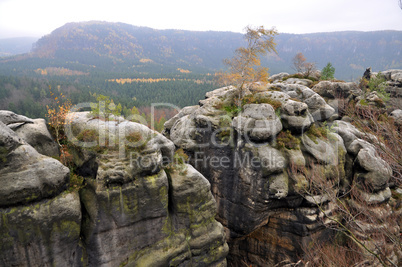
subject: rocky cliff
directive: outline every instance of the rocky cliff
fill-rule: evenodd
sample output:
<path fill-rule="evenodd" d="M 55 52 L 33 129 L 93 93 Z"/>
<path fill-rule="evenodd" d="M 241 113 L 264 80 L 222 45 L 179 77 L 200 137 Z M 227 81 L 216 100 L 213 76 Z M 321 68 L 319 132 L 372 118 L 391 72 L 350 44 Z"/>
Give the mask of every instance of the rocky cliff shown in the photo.
<path fill-rule="evenodd" d="M 222 225 L 215 220 L 216 203 L 210 192 L 210 183 L 191 166 L 181 163 L 174 164 L 174 144 L 163 136 L 142 125 L 119 118 L 107 121 L 92 118 L 88 113 L 71 113 L 69 127 L 74 161 L 78 173 L 85 177 L 85 185 L 78 191 L 69 187 L 70 171 L 57 160 L 43 154 L 53 155 L 55 146 L 51 140 L 45 124 L 7 111 L 0 111 L 1 160 L 0 165 L 0 211 L 1 215 L 0 232 L 1 237 L 0 266 L 7 266 L 226 266 L 227 247 Z M 108 144 L 101 145 L 103 135 L 107 137 Z"/>
<path fill-rule="evenodd" d="M 378 223 L 375 227 L 387 227 L 394 230 L 394 236 L 399 236 L 400 211 L 390 211 L 388 204 L 391 198 L 389 182 L 393 172 L 389 164 L 380 157 L 374 145 L 366 140 L 367 135 L 352 125 L 349 117 L 342 118 L 335 97 L 341 95 L 345 98 L 359 102 L 362 98 L 376 106 L 376 101 L 370 101 L 370 94 L 363 94 L 357 84 L 325 81 L 312 86 L 312 80 L 290 78 L 288 74 L 271 76 L 271 84 L 252 86 L 239 101 L 239 91 L 232 87 L 225 87 L 206 93 L 206 99 L 200 101 L 199 105 L 185 108 L 165 124 L 164 134 L 172 140 L 176 146 L 184 149 L 189 156 L 191 164 L 208 179 L 218 206 L 217 218 L 225 228 L 230 251 L 227 259 L 230 266 L 271 266 L 298 262 L 313 243 L 328 240 L 334 235 L 332 224 L 339 222 L 335 217 L 342 208 L 338 204 L 344 196 L 349 209 L 367 207 L 368 213 L 382 211 L 382 216 L 396 216 L 396 221 Z M 374 223 L 362 218 L 352 218 L 348 223 L 357 223 L 360 229 L 352 234 L 359 235 L 358 242 L 374 249 L 374 243 L 361 228 L 373 227 Z M 402 71 L 388 71 L 383 74 L 392 82 L 402 85 L 400 77 Z M 386 257 L 397 265 L 400 248 L 388 250 Z M 233 104 L 241 102 L 241 110 Z M 373 143 L 378 142 L 375 136 L 371 136 Z M 376 260 L 367 256 L 374 265 Z"/>
<path fill-rule="evenodd" d="M 272 83 L 251 85 L 239 100 L 239 91 L 233 87 L 225 87 L 209 92 L 199 105 L 184 108 L 165 124 L 163 135 L 143 125 L 114 116 L 96 116 L 89 112 L 70 112 L 64 134 L 68 137 L 71 164 L 69 169 L 57 160 L 59 152 L 42 119 L 34 120 L 6 111 L 0 111 L 0 266 L 263 266 L 279 266 L 301 262 L 315 244 L 333 242 L 350 236 L 362 251 L 365 264 L 378 265 L 383 261 L 396 266 L 401 264 L 401 249 L 396 244 L 400 241 L 402 192 L 395 166 L 380 153 L 386 142 L 356 127 L 341 108 L 339 95 L 362 110 L 372 106 L 389 115 L 396 127 L 401 127 L 402 110 L 388 110 L 378 92 L 364 92 L 354 83 L 324 81 L 314 83 L 310 80 L 293 78 L 284 73 L 270 77 Z M 382 73 L 396 100 L 402 84 L 402 71 L 394 70 Z"/>

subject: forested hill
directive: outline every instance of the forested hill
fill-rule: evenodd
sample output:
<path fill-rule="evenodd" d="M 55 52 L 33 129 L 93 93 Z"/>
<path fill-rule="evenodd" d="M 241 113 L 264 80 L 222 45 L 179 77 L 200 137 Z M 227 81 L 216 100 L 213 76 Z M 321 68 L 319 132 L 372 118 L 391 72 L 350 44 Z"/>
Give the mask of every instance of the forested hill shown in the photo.
<path fill-rule="evenodd" d="M 124 114 L 128 114 L 133 106 L 144 107 L 156 103 L 168 103 L 181 107 L 198 104 L 199 99 L 204 98 L 206 92 L 218 87 L 213 82 L 213 73 L 223 68 L 222 59 L 231 57 L 235 49 L 245 44 L 241 33 L 208 31 L 202 32 L 175 30 L 159 30 L 120 23 L 92 22 L 68 23 L 35 42 L 32 52 L 0 58 L 0 109 L 7 109 L 31 117 L 45 117 L 46 107 L 52 100 L 53 96 L 50 89 L 64 95 L 75 104 L 94 100 L 94 93 L 109 96 L 116 102 L 122 105 Z M 270 69 L 271 74 L 282 72 L 294 72 L 291 67 L 293 58 L 298 52 L 302 52 L 309 62 L 315 62 L 320 70 L 329 62 L 336 68 L 335 77 L 344 80 L 357 79 L 361 77 L 365 69 L 371 66 L 374 71 L 396 68 L 402 68 L 402 31 L 383 31 L 381 32 L 347 32 L 304 34 L 280 34 L 275 37 L 278 54 L 269 54 L 262 60 L 262 64 Z M 0 40 L 0 45 L 6 43 L 6 48 L 11 49 L 10 42 Z M 15 51 L 5 51 L 4 53 L 15 54 Z"/>
<path fill-rule="evenodd" d="M 31 74 L 35 67 L 43 68 L 48 67 L 62 67 L 70 70 L 83 72 L 130 73 L 131 75 L 173 73 L 178 70 L 199 73 L 213 72 L 219 69 L 223 68 L 222 59 L 230 57 L 236 48 L 243 45 L 242 34 L 230 32 L 216 32 L 212 31 L 202 32 L 175 30 L 157 30 L 145 27 L 138 27 L 122 23 L 115 23 L 92 21 L 91 22 L 69 23 L 55 30 L 37 41 L 31 53 L 24 56 L 16 57 L 17 61 L 8 58 L 0 61 L 0 74 L 11 74 L 10 69 L 17 73 Z M 342 32 L 307 34 L 286 34 L 282 33 L 275 37 L 278 54 L 272 54 L 267 56 L 263 64 L 270 68 L 272 74 L 284 71 L 291 72 L 292 59 L 298 52 L 302 52 L 310 62 L 315 62 L 320 70 L 330 61 L 336 69 L 336 78 L 347 80 L 359 78 L 365 68 L 371 66 L 374 71 L 402 67 L 402 31 L 380 31 L 378 32 Z"/>
<path fill-rule="evenodd" d="M 175 30 L 156 30 L 145 27 L 138 27 L 122 23 L 92 22 L 84 23 L 69 23 L 40 39 L 35 45 L 31 55 L 34 57 L 63 60 L 67 62 L 78 62 L 84 65 L 93 66 L 106 71 L 140 73 L 155 73 L 176 71 L 178 67 L 186 70 L 190 67 L 192 72 L 207 72 L 221 67 L 223 57 L 230 56 L 233 51 L 242 42 L 242 35 L 229 32 L 199 32 Z"/>

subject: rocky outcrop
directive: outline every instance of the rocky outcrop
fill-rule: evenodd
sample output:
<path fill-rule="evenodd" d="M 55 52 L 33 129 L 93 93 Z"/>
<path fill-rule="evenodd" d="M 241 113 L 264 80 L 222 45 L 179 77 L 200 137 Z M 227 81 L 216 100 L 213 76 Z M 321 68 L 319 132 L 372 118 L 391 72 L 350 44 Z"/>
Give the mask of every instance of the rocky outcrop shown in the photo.
<path fill-rule="evenodd" d="M 216 211 L 215 202 L 210 192 L 210 185 L 204 177 L 190 166 L 175 164 L 167 174 L 164 169 L 173 160 L 174 148 L 173 143 L 161 135 L 140 124 L 130 122 L 120 118 L 110 121 L 104 121 L 93 118 L 86 112 L 72 114 L 71 133 L 76 133 L 77 155 L 87 155 L 88 161 L 76 160 L 81 170 L 86 170 L 88 184 L 80 193 L 83 210 L 83 229 L 82 233 L 88 266 L 115 266 L 121 264 L 144 266 L 194 265 L 199 266 L 226 266 L 225 258 L 228 251 L 222 227 L 214 218 Z M 88 149 L 84 147 L 95 140 L 83 140 L 82 137 L 91 132 L 98 142 L 103 135 L 108 142 L 103 148 L 94 147 Z"/>
<path fill-rule="evenodd" d="M 390 178 L 394 175 L 392 167 L 376 151 L 381 143 L 377 137 L 360 131 L 351 123 L 352 119 L 338 115 L 335 99 L 339 94 L 347 96 L 349 100 L 360 101 L 360 91 L 354 83 L 320 82 L 310 89 L 311 83 L 300 79 L 282 79 L 289 74 L 280 74 L 265 86 L 261 84 L 244 92 L 244 98 L 239 101 L 239 93 L 235 87 L 220 88 L 206 94 L 206 98 L 197 105 L 184 108 L 165 124 L 163 135 L 151 130 L 146 126 L 113 116 L 107 120 L 93 116 L 90 112 L 71 113 L 65 132 L 68 138 L 74 173 L 50 156 L 57 154 L 58 147 L 52 140 L 43 120 L 34 120 L 6 111 L 0 111 L 0 266 L 227 266 L 270 266 L 298 262 L 313 242 L 326 242 L 334 237 L 335 218 L 339 218 L 363 246 L 376 253 L 380 244 L 384 250 L 382 256 L 394 264 L 400 264 L 402 256 L 392 242 L 392 237 L 400 235 L 401 188 L 390 188 Z M 83 180 L 79 190 L 71 186 L 70 177 L 81 176 Z M 398 72 L 390 71 L 384 74 L 394 81 L 398 80 Z M 400 109 L 389 114 L 398 126 Z M 378 265 L 378 261 L 367 253 L 367 264 Z M 346 211 L 358 211 L 359 216 L 349 217 Z M 385 235 L 377 236 L 378 228 L 384 229 Z M 364 99 L 374 99 L 374 94 L 366 94 Z M 243 102 L 240 108 L 233 103 Z"/>
<path fill-rule="evenodd" d="M 0 265 L 5 266 L 209 266 L 226 266 L 226 257 L 228 250 L 222 225 L 215 220 L 216 203 L 210 191 L 210 184 L 193 166 L 173 162 L 175 145 L 163 136 L 140 124 L 127 121 L 119 117 L 109 121 L 94 119 L 87 112 L 70 114 L 71 124 L 65 130 L 74 147 L 71 151 L 79 173 L 84 176 L 84 185 L 79 191 L 69 188 L 69 169 L 56 160 L 40 154 L 20 136 L 37 143 L 42 137 L 50 135 L 37 122 L 25 119 L 17 123 L 29 123 L 29 125 L 20 125 L 14 130 L 0 121 L 0 141 L 2 145 L 0 167 L 0 214 L 0 232 L 1 240 Z M 5 120 L 10 126 L 16 120 Z"/>
<path fill-rule="evenodd" d="M 240 133 L 244 134 L 246 136 L 250 137 L 251 140 L 260 141 L 268 140 L 270 138 L 277 135 L 282 129 L 282 125 L 279 118 L 276 116 L 275 111 L 271 105 L 267 104 L 248 104 L 243 107 L 243 111 L 236 117 L 233 120 L 232 124 L 233 128 Z"/>
<path fill-rule="evenodd" d="M 361 94 L 361 89 L 359 88 L 358 87 L 356 83 L 352 82 L 341 82 L 325 81 L 321 81 L 313 87 L 312 86 L 312 90 L 320 95 L 320 96 L 330 98 L 332 99 L 337 98 L 347 98 L 351 96 L 352 95 L 357 96 Z"/>
<path fill-rule="evenodd" d="M 56 160 L 40 154 L 6 125 L 0 120 L 0 142 L 1 146 L 0 175 L 0 233 L 1 239 L 0 248 L 0 266 L 39 266 L 62 265 L 75 266 L 79 264 L 82 254 L 82 250 L 80 246 L 81 211 L 80 199 L 77 192 L 71 193 L 66 191 L 69 180 L 69 169 Z M 5 118 L 0 115 L 1 119 L 9 125 L 13 123 L 32 123 L 32 121 L 22 116 L 14 114 Z M 0 112 L 0 114 L 12 114 L 9 112 Z"/>
<path fill-rule="evenodd" d="M 225 228 L 230 249 L 228 260 L 230 266 L 254 265 L 259 266 L 273 266 L 281 262 L 297 262 L 304 250 L 312 240 L 328 240 L 334 234 L 327 225 L 333 223 L 329 220 L 324 220 L 323 210 L 328 214 L 335 214 L 337 207 L 328 194 L 313 190 L 319 183 L 334 186 L 334 195 L 349 190 L 351 186 L 356 187 L 364 202 L 372 208 L 377 209 L 391 198 L 388 182 L 392 174 L 390 166 L 380 158 L 371 144 L 363 140 L 365 135 L 348 122 L 341 120 L 333 107 L 329 106 L 319 93 L 333 99 L 340 94 L 356 96 L 361 92 L 354 83 L 328 82 L 321 82 L 312 90 L 303 84 L 278 82 L 285 73 L 271 78 L 275 83 L 268 84 L 265 90 L 260 89 L 254 92 L 246 92 L 244 99 L 249 102 L 244 105 L 238 114 L 233 106 L 233 96 L 237 95 L 236 89 L 232 87 L 221 88 L 207 94 L 205 100 L 200 101 L 200 105 L 185 109 L 165 124 L 165 132 L 178 147 L 183 148 L 190 158 L 190 163 L 208 179 L 218 206 L 217 218 Z"/>
<path fill-rule="evenodd" d="M 53 139 L 47 128 L 45 119 L 35 119 L 30 123 L 24 123 L 20 125 L 16 124 L 8 126 L 20 137 L 33 147 L 39 153 L 51 157 L 59 157 L 59 149 L 57 143 Z"/>

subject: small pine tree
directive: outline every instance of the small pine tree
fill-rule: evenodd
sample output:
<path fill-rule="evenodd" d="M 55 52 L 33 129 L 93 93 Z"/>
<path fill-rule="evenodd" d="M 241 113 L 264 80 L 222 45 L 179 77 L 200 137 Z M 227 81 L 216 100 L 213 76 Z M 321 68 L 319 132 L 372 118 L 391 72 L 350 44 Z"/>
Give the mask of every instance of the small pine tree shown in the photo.
<path fill-rule="evenodd" d="M 321 76 L 321 80 L 330 80 L 334 79 L 335 69 L 332 65 L 333 64 L 329 63 L 322 69 Z"/>
<path fill-rule="evenodd" d="M 98 117 L 102 116 L 103 117 L 107 119 L 109 119 L 110 115 L 119 116 L 121 115 L 122 108 L 121 104 L 115 105 L 113 101 L 109 96 L 105 96 L 100 94 L 98 95 L 95 93 L 91 95 L 96 98 L 97 102 L 98 103 L 91 103 L 91 112 L 93 116 Z"/>

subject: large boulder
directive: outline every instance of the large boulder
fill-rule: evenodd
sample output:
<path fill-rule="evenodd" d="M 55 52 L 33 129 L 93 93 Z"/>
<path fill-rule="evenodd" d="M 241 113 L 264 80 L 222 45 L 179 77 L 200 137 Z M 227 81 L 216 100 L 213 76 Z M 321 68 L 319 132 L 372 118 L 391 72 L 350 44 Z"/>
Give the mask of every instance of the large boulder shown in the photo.
<path fill-rule="evenodd" d="M 402 70 L 400 69 L 390 69 L 392 70 L 388 70 L 381 72 L 381 74 L 386 80 L 391 81 L 402 83 Z"/>
<path fill-rule="evenodd" d="M 6 110 L 0 110 L 0 121 L 4 123 L 6 125 L 21 123 L 33 123 L 33 120 L 22 115 L 15 114 L 14 112 Z"/>
<path fill-rule="evenodd" d="M 16 127 L 11 127 L 20 137 L 33 147 L 34 147 L 37 152 L 44 155 L 51 157 L 59 157 L 59 148 L 57 143 L 53 139 L 47 128 L 45 119 L 35 119 L 30 123 L 25 123 Z"/>
<path fill-rule="evenodd" d="M 54 159 L 40 154 L 32 147 L 23 140 L 7 126 L 0 122 L 0 143 L 2 144 L 0 166 L 0 198 L 1 200 L 0 207 L 6 207 L 10 205 L 24 204 L 46 198 L 54 197 L 67 187 L 69 180 L 69 169 L 63 165 L 58 161 Z"/>
<path fill-rule="evenodd" d="M 284 81 L 285 84 L 296 84 L 303 85 L 309 87 L 310 87 L 310 86 L 313 82 L 312 80 L 308 79 L 293 78 L 289 78 Z"/>
<path fill-rule="evenodd" d="M 285 102 L 282 106 L 281 111 L 281 118 L 283 121 L 284 128 L 297 132 L 302 132 L 309 128 L 314 121 L 314 120 L 310 113 L 308 109 L 308 105 L 302 102 L 289 99 L 289 100 Z"/>
<path fill-rule="evenodd" d="M 273 75 L 269 77 L 269 81 L 272 83 L 280 82 L 281 81 L 285 78 L 289 76 L 290 76 L 290 74 L 285 72 L 281 72 L 281 73 Z"/>
<path fill-rule="evenodd" d="M 276 116 L 275 111 L 271 105 L 267 104 L 248 104 L 243 107 L 243 111 L 238 116 L 234 118 L 232 124 L 234 128 L 242 135 L 252 140 L 260 142 L 276 136 L 282 129 L 282 125 L 280 119 Z"/>
<path fill-rule="evenodd" d="M 357 96 L 357 95 L 361 94 L 361 90 L 356 83 L 352 82 L 341 82 L 325 81 L 321 81 L 313 87 L 312 90 L 319 94 L 320 96 L 334 99 L 335 98 L 347 98 L 351 95 L 353 94 Z"/>
<path fill-rule="evenodd" d="M 322 121 L 326 120 L 335 114 L 335 109 L 326 103 L 323 97 L 318 94 L 306 86 L 299 84 L 291 84 L 277 83 L 269 86 L 268 88 L 273 88 L 287 94 L 290 98 L 294 98 L 298 100 L 307 104 L 309 111 L 314 119 L 314 121 Z"/>
<path fill-rule="evenodd" d="M 371 191 L 378 191 L 384 189 L 388 187 L 388 182 L 392 175 L 392 170 L 388 163 L 379 157 L 376 152 L 374 148 L 366 147 L 361 149 L 358 153 L 356 158 L 356 162 L 359 166 L 365 170 L 365 172 L 356 172 L 355 178 L 357 181 L 362 180 L 362 181 L 366 187 L 365 189 Z"/>
<path fill-rule="evenodd" d="M 402 129 L 402 111 L 401 109 L 397 109 L 395 110 L 390 113 L 390 117 L 394 119 L 395 124 L 400 128 Z"/>

